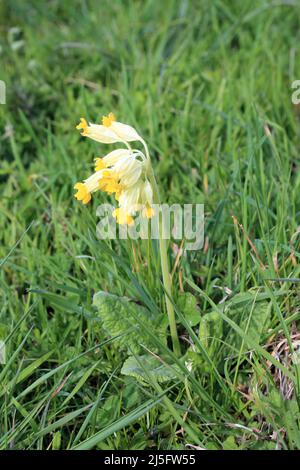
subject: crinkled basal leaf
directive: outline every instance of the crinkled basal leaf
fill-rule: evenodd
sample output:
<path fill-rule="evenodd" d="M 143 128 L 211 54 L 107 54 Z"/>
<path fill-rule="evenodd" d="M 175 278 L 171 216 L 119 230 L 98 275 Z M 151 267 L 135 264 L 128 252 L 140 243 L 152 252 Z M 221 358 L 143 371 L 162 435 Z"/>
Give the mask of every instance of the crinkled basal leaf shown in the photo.
<path fill-rule="evenodd" d="M 247 337 L 259 344 L 262 335 L 264 331 L 268 331 L 266 327 L 268 323 L 270 317 L 272 305 L 266 301 L 261 301 L 263 302 L 256 303 L 253 309 L 250 307 L 249 315 L 251 315 L 251 318 L 244 317 L 240 327 L 247 333 Z"/>
<path fill-rule="evenodd" d="M 217 312 L 210 312 L 205 314 L 201 319 L 199 330 L 199 338 L 203 345 L 208 355 L 216 364 L 221 360 L 220 349 L 220 343 L 219 339 L 222 338 L 223 332 L 223 320 Z M 205 361 L 203 361 L 203 369 L 205 372 L 209 372 L 211 366 Z"/>
<path fill-rule="evenodd" d="M 121 372 L 124 375 L 131 376 L 135 378 L 145 385 L 148 385 L 149 381 L 151 382 L 151 375 L 155 378 L 157 382 L 163 383 L 172 380 L 176 378 L 176 375 L 170 368 L 163 364 L 157 359 L 153 356 L 147 355 L 142 355 L 137 358 L 131 355 L 124 363 Z M 175 368 L 178 366 L 174 365 L 171 367 Z"/>
<path fill-rule="evenodd" d="M 200 326 L 199 331 L 199 338 L 202 342 L 208 352 L 212 354 L 214 353 L 216 348 L 219 349 L 219 342 L 214 340 L 222 337 L 222 329 L 223 323 L 222 319 L 218 313 L 213 311 L 206 314 L 201 318 Z"/>
<path fill-rule="evenodd" d="M 268 293 L 264 292 L 257 292 L 257 289 L 249 290 L 248 292 L 238 293 L 232 296 L 224 302 L 223 306 L 227 309 L 228 307 L 231 311 L 237 308 L 242 308 L 245 306 L 251 305 L 255 300 L 255 303 L 259 303 L 263 301 L 268 301 L 270 297 Z M 275 292 L 274 295 L 277 296 L 280 294 Z"/>
<path fill-rule="evenodd" d="M 94 295 L 93 302 L 97 309 L 104 328 L 111 337 L 123 335 L 114 342 L 120 347 L 133 351 L 135 353 L 140 353 L 142 344 L 153 351 L 157 350 L 153 342 L 147 333 L 147 329 L 150 329 L 160 340 L 164 341 L 165 337 L 160 323 L 160 318 L 152 315 L 150 311 L 143 307 L 131 301 L 125 297 L 121 297 L 101 291 Z"/>
<path fill-rule="evenodd" d="M 271 314 L 271 303 L 266 301 L 258 301 L 253 295 L 251 303 L 250 301 L 241 308 L 237 308 L 231 309 L 231 305 L 228 305 L 226 309 L 226 314 L 231 315 L 233 319 L 243 330 L 249 339 L 259 344 L 262 336 L 267 330 Z M 232 331 L 231 333 L 235 347 L 239 347 L 243 339 Z"/>
<path fill-rule="evenodd" d="M 194 326 L 197 325 L 200 321 L 201 317 L 199 308 L 197 306 L 197 300 L 195 296 L 189 292 L 185 292 L 187 293 L 180 294 L 177 303 L 180 310 L 187 322 L 188 322 L 190 326 Z"/>

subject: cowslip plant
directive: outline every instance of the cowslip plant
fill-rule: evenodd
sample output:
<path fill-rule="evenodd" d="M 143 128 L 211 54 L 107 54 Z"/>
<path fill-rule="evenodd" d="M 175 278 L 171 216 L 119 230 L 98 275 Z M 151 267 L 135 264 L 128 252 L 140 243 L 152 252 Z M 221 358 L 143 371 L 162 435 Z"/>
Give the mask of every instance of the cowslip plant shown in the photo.
<path fill-rule="evenodd" d="M 133 226 L 135 222 L 135 216 L 139 213 L 144 217 L 150 219 L 154 214 L 153 204 L 160 204 L 159 191 L 151 162 L 148 146 L 144 140 L 133 127 L 117 121 L 113 113 L 102 118 L 102 124 L 89 123 L 82 117 L 76 128 L 81 131 L 81 135 L 104 144 L 122 143 L 124 147 L 112 151 L 103 157 L 95 159 L 95 171 L 89 178 L 75 184 L 74 189 L 76 189 L 75 198 L 85 204 L 89 203 L 94 193 L 100 190 L 115 196 L 118 206 L 112 214 L 119 224 Z M 179 356 L 180 348 L 171 293 L 172 288 L 168 262 L 166 241 L 163 236 L 163 218 L 159 216 L 159 241 L 162 273 L 168 317 L 174 352 Z M 141 142 L 144 152 L 132 147 L 131 142 Z"/>

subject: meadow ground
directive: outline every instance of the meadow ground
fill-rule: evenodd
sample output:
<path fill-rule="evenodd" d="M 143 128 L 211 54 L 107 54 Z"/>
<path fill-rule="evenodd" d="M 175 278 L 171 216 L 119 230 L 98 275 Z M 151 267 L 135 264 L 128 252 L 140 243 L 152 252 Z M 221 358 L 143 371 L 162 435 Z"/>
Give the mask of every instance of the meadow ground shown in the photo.
<path fill-rule="evenodd" d="M 6 344 L 6 364 L 0 365 L 0 449 L 184 449 L 198 447 L 208 449 L 300 449 L 300 399 L 299 222 L 300 200 L 299 143 L 299 108 L 291 102 L 293 80 L 300 79 L 299 56 L 300 32 L 300 5 L 298 1 L 127 1 L 57 1 L 10 0 L 0 2 L 0 77 L 7 85 L 7 104 L 0 106 L 1 133 L 0 138 L 0 269 L 0 337 Z M 205 203 L 205 247 L 178 257 L 179 242 L 169 244 L 169 257 L 182 357 L 175 357 L 169 340 L 157 245 L 156 241 L 99 241 L 96 237 L 96 206 L 108 199 L 100 193 L 89 206 L 83 206 L 73 198 L 73 184 L 91 173 L 93 159 L 108 148 L 81 138 L 75 127 L 82 115 L 95 122 L 112 110 L 120 120 L 135 126 L 148 142 L 163 201 L 171 203 Z M 100 290 L 111 295 L 99 295 L 93 305 L 93 295 Z"/>

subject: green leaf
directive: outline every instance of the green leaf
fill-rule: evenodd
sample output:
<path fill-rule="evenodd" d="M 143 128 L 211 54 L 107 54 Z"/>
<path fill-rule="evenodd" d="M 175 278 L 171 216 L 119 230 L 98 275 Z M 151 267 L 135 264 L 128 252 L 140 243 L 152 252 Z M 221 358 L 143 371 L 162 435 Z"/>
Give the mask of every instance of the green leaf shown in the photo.
<path fill-rule="evenodd" d="M 198 324 L 199 323 L 201 318 L 199 309 L 197 306 L 197 300 L 195 296 L 191 293 L 190 292 L 186 292 L 181 294 L 180 295 L 177 302 L 179 308 L 185 318 L 189 324 L 190 326 L 194 326 Z"/>
<path fill-rule="evenodd" d="M 93 304 L 97 309 L 104 328 L 111 337 L 123 335 L 115 341 L 118 346 L 127 350 L 138 354 L 141 350 L 141 344 L 152 349 L 150 350 L 155 350 L 154 346 L 146 332 L 148 330 L 141 325 L 149 327 L 152 332 L 154 328 L 161 340 L 165 337 L 159 316 L 153 316 L 149 310 L 125 297 L 120 297 L 106 292 L 100 291 L 94 295 Z"/>
<path fill-rule="evenodd" d="M 172 371 L 169 367 L 161 363 L 158 359 L 153 356 L 147 355 L 142 355 L 137 358 L 133 356 L 131 356 L 125 361 L 121 370 L 121 373 L 125 375 L 134 377 L 144 385 L 148 385 L 149 379 L 152 375 L 156 380 L 157 382 L 162 383 L 169 381 L 176 378 L 175 374 Z M 143 368 L 141 365 L 142 362 Z"/>
<path fill-rule="evenodd" d="M 254 295 L 251 303 L 250 301 L 242 308 L 235 309 L 236 321 L 242 329 L 246 333 L 248 338 L 252 341 L 259 343 L 263 333 L 266 332 L 269 318 L 270 318 L 271 308 L 271 303 L 265 301 L 257 302 Z M 236 340 L 236 334 L 234 334 L 235 340 L 235 345 L 237 345 Z M 242 342 L 238 339 L 238 343 Z"/>
<path fill-rule="evenodd" d="M 249 338 L 255 342 L 259 343 L 263 332 L 266 331 L 266 325 L 271 313 L 271 306 L 272 305 L 265 301 L 263 302 L 256 303 L 250 313 L 252 315 L 248 323 L 247 318 L 244 318 L 241 324 L 241 327 L 246 329 L 248 325 L 247 333 Z"/>
<path fill-rule="evenodd" d="M 217 312 L 213 311 L 204 315 L 201 319 L 199 330 L 199 338 L 204 346 L 208 354 L 212 357 L 216 351 L 219 347 L 219 342 L 215 340 L 222 337 L 223 324 L 223 320 Z"/>
<path fill-rule="evenodd" d="M 236 443 L 235 442 L 234 436 L 230 435 L 232 436 L 227 437 L 225 441 L 224 440 L 222 447 L 223 445 L 223 450 L 237 450 L 239 449 Z"/>
<path fill-rule="evenodd" d="M 101 406 L 98 410 L 96 414 L 96 419 L 98 424 L 103 428 L 108 425 L 112 423 L 115 419 L 116 420 L 120 412 L 120 396 L 112 395 L 110 395 Z"/>
<path fill-rule="evenodd" d="M 61 445 L 61 433 L 60 431 L 56 431 L 53 438 L 52 449 L 55 450 L 59 450 Z"/>

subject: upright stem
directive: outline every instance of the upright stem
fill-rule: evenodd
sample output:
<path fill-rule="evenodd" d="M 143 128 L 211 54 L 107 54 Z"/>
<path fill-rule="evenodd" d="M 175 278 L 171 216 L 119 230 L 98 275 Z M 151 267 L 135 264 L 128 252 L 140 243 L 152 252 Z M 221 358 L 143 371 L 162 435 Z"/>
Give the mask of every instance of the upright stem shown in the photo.
<path fill-rule="evenodd" d="M 166 240 L 162 238 L 162 222 L 160 225 L 160 236 L 159 240 L 161 260 L 161 265 L 163 278 L 163 282 L 165 290 L 165 297 L 169 323 L 172 340 L 174 353 L 180 358 L 181 353 L 177 330 L 176 323 L 175 315 L 173 305 L 170 299 L 172 294 L 171 289 L 171 280 L 169 270 L 167 252 Z"/>
<path fill-rule="evenodd" d="M 177 330 L 176 323 L 175 314 L 172 302 L 172 288 L 168 262 L 167 247 L 166 241 L 163 237 L 163 222 L 164 224 L 162 213 L 159 219 L 159 242 L 161 261 L 162 274 L 163 278 L 163 282 L 165 293 L 166 305 L 169 323 L 173 347 L 173 350 L 176 356 L 180 357 L 181 353 L 180 345 Z M 151 182 L 153 189 L 154 195 L 154 199 L 156 203 L 160 203 L 160 199 L 159 192 L 156 180 L 151 166 L 149 173 L 149 178 Z"/>

